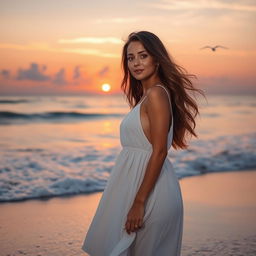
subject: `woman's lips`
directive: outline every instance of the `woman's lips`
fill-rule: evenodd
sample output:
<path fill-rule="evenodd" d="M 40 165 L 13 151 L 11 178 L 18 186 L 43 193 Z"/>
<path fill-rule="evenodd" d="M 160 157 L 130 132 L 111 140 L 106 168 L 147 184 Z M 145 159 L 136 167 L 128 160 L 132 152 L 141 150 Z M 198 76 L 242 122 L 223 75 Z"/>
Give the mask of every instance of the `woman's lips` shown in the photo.
<path fill-rule="evenodd" d="M 138 69 L 133 71 L 135 72 L 133 73 L 140 74 L 143 72 L 143 69 Z"/>

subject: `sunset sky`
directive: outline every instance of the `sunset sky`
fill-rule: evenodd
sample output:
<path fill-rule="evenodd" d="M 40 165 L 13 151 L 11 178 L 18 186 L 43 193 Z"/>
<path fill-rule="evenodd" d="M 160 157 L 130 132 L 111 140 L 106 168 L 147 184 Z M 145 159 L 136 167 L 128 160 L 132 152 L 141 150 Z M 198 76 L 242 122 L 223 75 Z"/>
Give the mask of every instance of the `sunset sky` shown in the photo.
<path fill-rule="evenodd" d="M 164 43 L 177 64 L 181 65 L 190 73 L 194 74 L 198 77 L 197 86 L 205 90 L 209 93 L 256 93 L 256 1 L 252 0 L 212 0 L 207 1 L 201 0 L 149 0 L 109 1 L 65 0 L 8 0 L 0 2 L 0 15 L 1 19 L 0 28 L 0 94 L 23 95 L 70 95 L 92 93 L 103 93 L 100 86 L 105 83 L 112 85 L 109 93 L 120 93 L 120 83 L 122 76 L 120 65 L 122 45 L 129 34 L 134 31 L 147 30 L 157 34 Z M 214 52 L 209 49 L 200 50 L 200 48 L 207 45 L 213 46 L 222 45 L 229 49 L 218 49 Z"/>

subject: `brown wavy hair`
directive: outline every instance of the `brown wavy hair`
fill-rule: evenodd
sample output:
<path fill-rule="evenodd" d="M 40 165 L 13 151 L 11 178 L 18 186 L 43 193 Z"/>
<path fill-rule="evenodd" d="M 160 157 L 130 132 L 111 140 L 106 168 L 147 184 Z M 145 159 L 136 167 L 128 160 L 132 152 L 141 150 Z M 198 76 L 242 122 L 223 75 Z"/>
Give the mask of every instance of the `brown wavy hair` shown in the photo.
<path fill-rule="evenodd" d="M 140 81 L 135 79 L 130 73 L 128 68 L 127 51 L 128 44 L 133 41 L 140 41 L 149 54 L 152 56 L 156 63 L 159 63 L 158 75 L 163 86 L 168 90 L 171 97 L 173 116 L 174 123 L 173 132 L 173 140 L 172 145 L 174 149 L 184 149 L 188 147 L 186 140 L 187 135 L 198 137 L 195 131 L 196 124 L 195 119 L 198 114 L 200 115 L 197 103 L 195 100 L 195 92 L 199 93 L 204 96 L 205 96 L 203 91 L 194 87 L 191 78 L 198 78 L 194 75 L 188 73 L 184 68 L 176 64 L 175 63 L 163 44 L 159 38 L 153 33 L 146 31 L 132 32 L 128 37 L 128 38 L 123 47 L 122 54 L 122 67 L 124 74 L 121 87 L 127 98 L 130 108 L 135 106 L 140 100 L 143 94 L 143 87 Z M 188 94 L 192 93 L 194 97 Z"/>

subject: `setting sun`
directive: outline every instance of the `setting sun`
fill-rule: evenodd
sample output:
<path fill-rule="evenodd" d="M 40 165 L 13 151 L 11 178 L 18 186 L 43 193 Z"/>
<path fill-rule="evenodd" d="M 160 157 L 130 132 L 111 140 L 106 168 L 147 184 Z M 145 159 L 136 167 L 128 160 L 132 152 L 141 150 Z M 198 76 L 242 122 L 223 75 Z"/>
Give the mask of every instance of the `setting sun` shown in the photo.
<path fill-rule="evenodd" d="M 111 87 L 109 84 L 106 83 L 102 85 L 102 87 L 101 85 L 102 91 L 106 92 L 110 91 Z"/>

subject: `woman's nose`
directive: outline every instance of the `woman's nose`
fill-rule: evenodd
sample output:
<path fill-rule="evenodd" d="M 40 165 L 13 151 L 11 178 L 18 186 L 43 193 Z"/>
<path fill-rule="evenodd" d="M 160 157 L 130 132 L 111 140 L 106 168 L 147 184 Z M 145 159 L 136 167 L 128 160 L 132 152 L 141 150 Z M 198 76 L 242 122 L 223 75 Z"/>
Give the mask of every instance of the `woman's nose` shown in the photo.
<path fill-rule="evenodd" d="M 139 58 L 134 58 L 134 66 L 138 66 L 140 63 L 140 62 Z"/>

